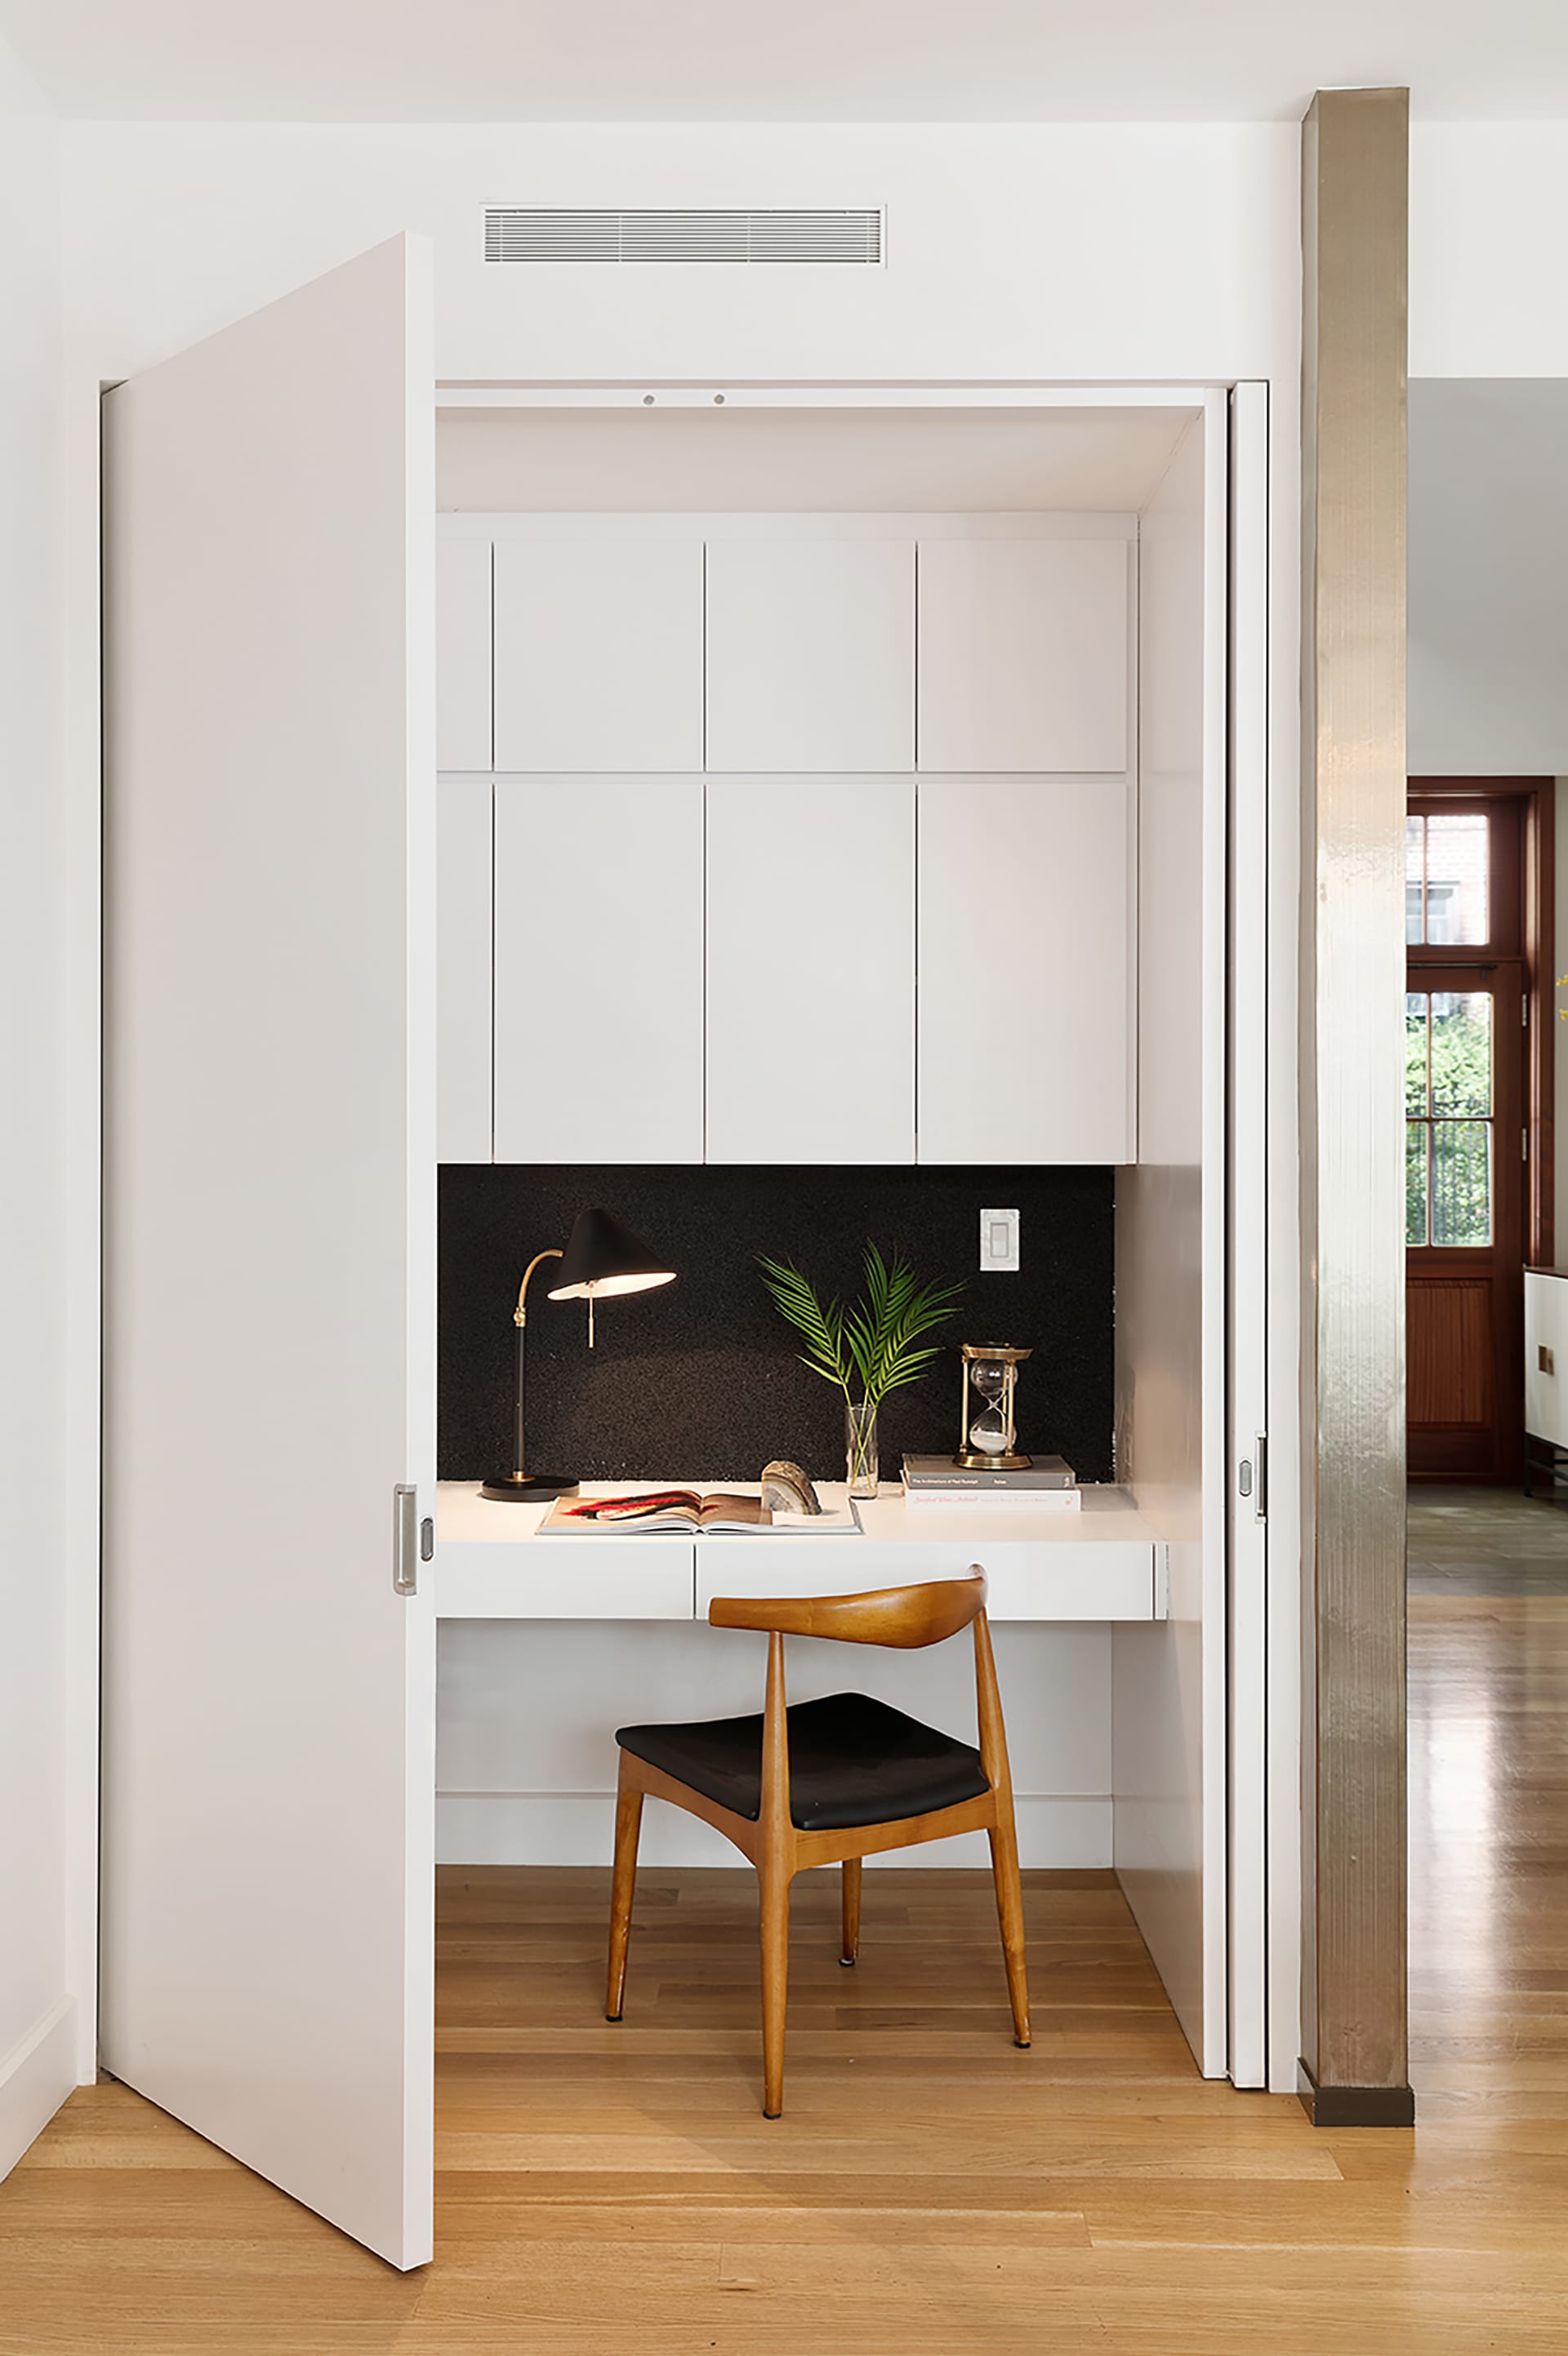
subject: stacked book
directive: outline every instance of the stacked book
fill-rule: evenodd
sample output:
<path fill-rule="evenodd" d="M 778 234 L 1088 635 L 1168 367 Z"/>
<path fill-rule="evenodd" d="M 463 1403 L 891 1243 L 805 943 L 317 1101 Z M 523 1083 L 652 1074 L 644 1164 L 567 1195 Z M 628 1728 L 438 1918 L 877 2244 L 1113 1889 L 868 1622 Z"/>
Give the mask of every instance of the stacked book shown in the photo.
<path fill-rule="evenodd" d="M 1009 1470 L 987 1467 L 970 1469 L 958 1465 L 950 1455 L 906 1455 L 903 1460 L 903 1488 L 907 1507 L 912 1510 L 966 1508 L 970 1510 L 1079 1511 L 1082 1498 L 1072 1471 L 1059 1456 L 1036 1456 L 1026 1469 Z"/>

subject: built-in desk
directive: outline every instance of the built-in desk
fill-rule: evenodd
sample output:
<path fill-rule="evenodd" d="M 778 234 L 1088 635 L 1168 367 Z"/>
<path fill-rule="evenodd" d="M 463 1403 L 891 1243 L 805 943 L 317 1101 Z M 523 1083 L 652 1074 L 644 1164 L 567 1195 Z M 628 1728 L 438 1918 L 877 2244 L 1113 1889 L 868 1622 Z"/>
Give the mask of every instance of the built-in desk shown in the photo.
<path fill-rule="evenodd" d="M 537 1532 L 548 1506 L 486 1501 L 478 1483 L 446 1483 L 438 1490 L 434 1587 L 437 1617 L 448 1619 L 704 1620 L 713 1596 L 846 1592 L 962 1575 L 977 1562 L 989 1575 L 991 1617 L 1001 1622 L 1147 1622 L 1166 1616 L 1166 1549 L 1122 1489 L 1087 1487 L 1080 1513 L 947 1509 L 910 1512 L 896 1484 L 859 1508 L 860 1537 L 685 1537 L 599 1533 L 542 1538 Z M 584 1494 L 613 1494 L 652 1483 L 584 1483 Z M 843 1485 L 819 1483 L 824 1505 L 843 1505 Z"/>

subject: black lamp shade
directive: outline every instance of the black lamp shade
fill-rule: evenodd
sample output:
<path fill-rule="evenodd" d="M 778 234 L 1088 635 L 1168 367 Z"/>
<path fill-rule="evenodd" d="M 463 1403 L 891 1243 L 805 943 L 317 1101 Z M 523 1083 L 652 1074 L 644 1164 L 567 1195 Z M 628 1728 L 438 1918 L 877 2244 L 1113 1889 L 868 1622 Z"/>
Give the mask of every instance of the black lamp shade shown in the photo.
<path fill-rule="evenodd" d="M 590 1207 L 578 1213 L 548 1298 L 556 1300 L 631 1293 L 673 1281 L 675 1273 L 606 1210 Z"/>

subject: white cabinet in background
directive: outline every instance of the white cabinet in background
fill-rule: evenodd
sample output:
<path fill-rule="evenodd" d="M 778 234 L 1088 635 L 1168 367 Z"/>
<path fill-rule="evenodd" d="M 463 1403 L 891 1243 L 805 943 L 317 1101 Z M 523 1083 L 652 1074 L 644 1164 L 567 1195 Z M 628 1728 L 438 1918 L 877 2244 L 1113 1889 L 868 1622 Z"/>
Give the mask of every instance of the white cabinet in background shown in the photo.
<path fill-rule="evenodd" d="M 1132 1066 L 1129 1008 L 1130 788 L 1122 782 L 998 779 L 921 780 L 918 797 L 918 1157 L 922 1163 L 1120 1164 L 1133 1159 Z"/>
<path fill-rule="evenodd" d="M 436 795 L 437 942 L 437 1160 L 442 1162 L 489 1162 L 491 1158 L 492 934 L 492 781 L 488 775 L 441 777 Z"/>
<path fill-rule="evenodd" d="M 702 778 L 646 776 L 498 778 L 495 790 L 495 1157 L 498 1162 L 693 1163 L 703 1161 L 703 791 Z"/>
<path fill-rule="evenodd" d="M 915 788 L 912 777 L 710 778 L 707 789 L 706 1160 L 719 1164 L 908 1163 L 914 1160 Z"/>
<path fill-rule="evenodd" d="M 918 763 L 923 771 L 1124 772 L 1128 764 L 1128 547 L 1124 539 L 922 539 L 918 555 Z"/>
<path fill-rule="evenodd" d="M 891 772 L 914 767 L 915 584 L 913 540 L 715 539 L 707 550 L 707 768 L 714 772 Z"/>
<path fill-rule="evenodd" d="M 703 546 L 700 541 L 540 541 L 500 539 L 494 550 L 494 666 L 495 761 L 498 770 L 563 773 L 701 771 L 703 764 Z"/>
<path fill-rule="evenodd" d="M 488 531 L 472 530 L 467 518 L 442 517 L 436 520 L 436 759 L 439 771 L 489 771 L 491 765 L 491 545 Z"/>

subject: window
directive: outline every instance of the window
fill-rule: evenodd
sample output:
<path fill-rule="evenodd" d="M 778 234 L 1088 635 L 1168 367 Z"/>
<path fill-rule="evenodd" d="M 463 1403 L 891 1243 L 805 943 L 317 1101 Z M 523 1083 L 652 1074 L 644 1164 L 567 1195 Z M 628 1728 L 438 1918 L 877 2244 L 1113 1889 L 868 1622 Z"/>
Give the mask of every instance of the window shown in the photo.
<path fill-rule="evenodd" d="M 1406 998 L 1406 1098 L 1407 1103 L 1406 1241 L 1410 1247 L 1487 1246 L 1492 1241 L 1494 1149 L 1493 998 L 1489 991 L 1410 990 Z"/>
<path fill-rule="evenodd" d="M 1487 814 L 1477 811 L 1412 814 L 1406 818 L 1406 902 L 1407 944 L 1414 946 L 1467 946 L 1486 943 L 1491 937 L 1490 907 L 1491 887 L 1490 828 Z"/>

